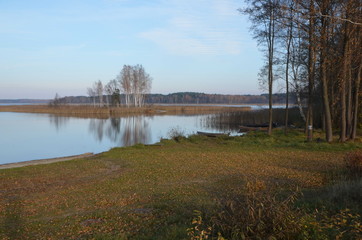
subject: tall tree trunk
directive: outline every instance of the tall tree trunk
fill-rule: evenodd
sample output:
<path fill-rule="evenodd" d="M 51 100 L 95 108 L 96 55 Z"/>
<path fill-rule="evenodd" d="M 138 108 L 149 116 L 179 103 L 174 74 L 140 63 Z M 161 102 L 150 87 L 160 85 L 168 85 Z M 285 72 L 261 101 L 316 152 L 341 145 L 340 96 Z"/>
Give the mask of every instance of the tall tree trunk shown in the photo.
<path fill-rule="evenodd" d="M 358 73 L 355 85 L 354 100 L 354 111 L 353 116 L 352 129 L 351 138 L 353 141 L 356 137 L 357 133 L 358 116 L 359 100 L 359 94 L 362 71 L 362 62 L 360 62 L 358 70 Z"/>
<path fill-rule="evenodd" d="M 286 65 L 285 75 L 286 87 L 286 98 L 285 117 L 285 126 L 284 133 L 286 136 L 288 129 L 288 125 L 289 101 L 289 70 L 290 54 L 290 50 L 292 38 L 293 22 L 291 18 L 290 22 L 290 26 L 288 32 L 287 46 Z"/>
<path fill-rule="evenodd" d="M 321 79 L 322 77 L 323 98 L 323 102 L 325 121 L 326 141 L 328 142 L 332 142 L 333 138 L 332 131 L 332 121 L 330 109 L 328 93 L 328 83 L 326 74 L 326 63 L 324 62 L 321 67 L 322 69 L 322 74 Z"/>
<path fill-rule="evenodd" d="M 273 95 L 272 89 L 273 85 L 272 83 L 273 79 L 272 74 L 272 65 L 269 65 L 269 74 L 268 72 L 269 78 L 269 87 L 268 85 L 269 93 L 269 119 L 268 134 L 270 135 L 272 134 L 272 130 L 273 124 L 272 126 L 273 120 L 273 115 L 272 117 L 273 112 L 272 105 L 272 93 Z"/>
<path fill-rule="evenodd" d="M 345 83 L 344 79 L 341 79 L 341 100 L 341 112 L 340 129 L 340 140 L 341 142 L 345 142 L 346 140 L 346 92 L 345 88 L 346 83 Z"/>
<path fill-rule="evenodd" d="M 344 36 L 343 57 L 343 61 L 342 76 L 340 79 L 340 85 L 341 89 L 340 90 L 341 106 L 341 110 L 340 131 L 340 141 L 345 143 L 346 139 L 346 127 L 347 123 L 346 114 L 346 83 L 348 72 L 348 65 L 347 67 L 348 61 L 348 35 L 347 30 L 348 32 L 347 26 L 345 26 Z"/>
<path fill-rule="evenodd" d="M 270 135 L 272 134 L 273 122 L 273 113 L 272 109 L 273 101 L 272 103 L 273 85 L 273 71 L 274 53 L 274 49 L 275 19 L 275 10 L 273 5 L 270 10 L 269 29 L 269 34 L 268 39 L 269 43 L 268 45 L 269 49 L 268 55 L 269 53 L 268 60 L 268 79 L 269 99 L 269 119 L 268 134 Z"/>
<path fill-rule="evenodd" d="M 348 138 L 350 138 L 352 131 L 352 72 L 350 68 L 348 72 L 347 91 L 347 128 L 347 132 L 346 134 Z M 349 59 L 349 63 L 351 63 L 350 60 L 350 56 Z"/>
<path fill-rule="evenodd" d="M 332 125 L 332 121 L 330 109 L 328 89 L 327 70 L 327 48 L 328 50 L 327 41 L 327 33 L 328 35 L 327 28 L 328 28 L 327 23 L 328 20 L 325 18 L 323 18 L 322 21 L 321 43 L 321 73 L 323 102 L 325 121 L 326 141 L 330 143 L 333 139 Z M 328 0 L 324 0 L 322 5 L 323 11 L 325 11 L 328 4 Z"/>
<path fill-rule="evenodd" d="M 307 123 L 306 121 L 307 127 L 307 141 L 312 141 L 313 137 L 313 100 L 315 68 L 315 47 L 314 26 L 315 22 L 314 17 L 315 12 L 314 7 L 314 1 L 310 0 L 309 9 L 309 36 L 308 57 L 308 104 Z"/>
<path fill-rule="evenodd" d="M 302 104 L 300 95 L 300 91 L 298 85 L 296 87 L 296 95 L 298 108 L 301 116 L 304 122 L 306 122 L 306 117 L 304 113 Z"/>

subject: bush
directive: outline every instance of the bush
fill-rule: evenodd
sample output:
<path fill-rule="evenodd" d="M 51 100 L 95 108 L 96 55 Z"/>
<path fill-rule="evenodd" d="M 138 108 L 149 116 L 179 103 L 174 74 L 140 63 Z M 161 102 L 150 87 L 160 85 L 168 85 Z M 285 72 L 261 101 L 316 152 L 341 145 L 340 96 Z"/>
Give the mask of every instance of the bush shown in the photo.
<path fill-rule="evenodd" d="M 220 204 L 221 211 L 213 217 L 209 219 L 206 224 L 200 214 L 193 219 L 194 227 L 189 229 L 189 236 L 193 239 L 216 239 L 220 240 L 225 238 L 229 240 L 236 239 L 294 239 L 300 234 L 302 227 L 300 220 L 303 215 L 298 209 L 293 209 L 292 206 L 299 192 L 293 193 L 283 200 L 278 200 L 277 195 L 265 190 L 265 185 L 263 182 L 247 183 L 247 193 L 242 198 L 238 199 L 230 200 Z"/>
<path fill-rule="evenodd" d="M 178 126 L 177 127 L 171 128 L 168 132 L 168 134 L 167 134 L 169 138 L 175 140 L 177 142 L 178 142 L 182 139 L 185 138 L 185 131 L 183 130 Z"/>
<path fill-rule="evenodd" d="M 347 169 L 348 175 L 349 177 L 353 178 L 357 178 L 362 177 L 362 152 L 360 151 L 356 151 L 346 154 L 346 156 L 344 158 L 345 165 Z"/>
<path fill-rule="evenodd" d="M 326 195 L 327 200 L 331 201 L 338 205 L 339 206 L 347 206 L 351 207 L 353 206 L 358 207 L 362 198 L 362 178 L 360 179 L 349 180 L 343 181 L 339 181 L 336 183 L 332 185 L 327 188 L 327 197 Z"/>
<path fill-rule="evenodd" d="M 195 210 L 194 213 L 195 216 L 192 221 L 192 227 L 187 229 L 188 236 L 190 237 L 190 240 L 200 240 L 209 239 L 209 238 L 211 235 L 212 227 L 208 226 L 203 219 L 203 215 L 201 211 Z"/>
<path fill-rule="evenodd" d="M 308 213 L 298 208 L 293 207 L 297 197 L 301 194 L 297 191 L 281 199 L 280 195 L 284 195 L 265 190 L 265 184 L 262 182 L 248 183 L 246 193 L 242 198 L 227 201 L 221 204 L 218 213 L 214 214 L 213 217 L 208 217 L 199 211 L 195 211 L 195 216 L 192 222 L 193 226 L 187 230 L 190 240 L 196 240 L 209 239 L 213 240 L 260 239 L 274 240 L 275 239 L 298 239 L 302 240 L 307 239 L 325 240 L 330 239 L 361 239 L 362 233 L 361 216 L 347 208 L 333 212 L 323 208 L 319 210 L 315 209 L 312 213 Z"/>
<path fill-rule="evenodd" d="M 361 218 L 359 214 L 354 214 L 348 209 L 342 209 L 337 214 L 330 216 L 325 216 L 320 219 L 319 224 L 322 230 L 328 237 L 328 239 L 361 239 L 362 235 L 362 231 Z"/>
<path fill-rule="evenodd" d="M 292 205 L 296 198 L 296 194 L 291 195 L 283 201 L 279 201 L 276 196 L 270 193 L 260 192 L 249 192 L 243 200 L 237 200 L 227 202 L 222 211 L 214 220 L 215 226 L 220 232 L 222 236 L 228 239 L 291 239 L 295 238 L 301 229 L 299 221 L 301 215 L 298 210 L 292 209 Z"/>

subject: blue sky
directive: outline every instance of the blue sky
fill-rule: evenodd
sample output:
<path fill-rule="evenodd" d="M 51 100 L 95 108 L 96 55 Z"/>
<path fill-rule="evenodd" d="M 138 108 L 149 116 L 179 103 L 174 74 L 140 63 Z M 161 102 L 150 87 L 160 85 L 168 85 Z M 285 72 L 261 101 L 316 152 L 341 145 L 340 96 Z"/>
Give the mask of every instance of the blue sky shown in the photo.
<path fill-rule="evenodd" d="M 95 81 L 100 80 L 105 83 L 116 77 L 124 64 L 142 64 L 153 79 L 151 92 L 164 94 L 183 91 L 228 94 L 260 94 L 257 74 L 262 64 L 262 56 L 249 31 L 249 21 L 236 10 L 244 5 L 242 0 L 63 0 L 59 1 L 49 0 L 0 0 L 0 99 L 11 98 L 53 98 L 56 92 L 61 96 L 86 95 L 86 89 Z"/>

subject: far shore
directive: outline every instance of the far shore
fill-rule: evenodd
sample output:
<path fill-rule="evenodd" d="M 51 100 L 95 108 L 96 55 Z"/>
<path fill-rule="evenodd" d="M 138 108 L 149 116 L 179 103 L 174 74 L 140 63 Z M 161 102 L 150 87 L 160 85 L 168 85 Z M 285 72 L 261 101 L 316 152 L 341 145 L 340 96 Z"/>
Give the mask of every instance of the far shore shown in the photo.
<path fill-rule="evenodd" d="M 67 161 L 81 158 L 85 158 L 90 157 L 95 155 L 92 153 L 84 153 L 84 154 L 69 156 L 65 157 L 61 157 L 46 159 L 37 160 L 33 160 L 21 162 L 10 163 L 4 164 L 0 164 L 0 170 L 2 169 L 6 169 L 22 167 L 34 165 L 47 164 L 58 162 Z"/>
<path fill-rule="evenodd" d="M 58 106 L 40 105 L 7 105 L 5 106 L 0 106 L 0 112 L 10 112 L 33 113 L 37 113 L 52 114 L 64 116 L 89 117 L 103 118 L 136 115 L 176 115 L 183 114 L 187 115 L 204 114 L 235 111 L 247 111 L 251 110 L 251 107 L 230 106 L 226 107 L 223 105 L 217 106 L 219 105 L 153 105 L 141 107 L 100 107 L 88 105 L 62 105 Z"/>

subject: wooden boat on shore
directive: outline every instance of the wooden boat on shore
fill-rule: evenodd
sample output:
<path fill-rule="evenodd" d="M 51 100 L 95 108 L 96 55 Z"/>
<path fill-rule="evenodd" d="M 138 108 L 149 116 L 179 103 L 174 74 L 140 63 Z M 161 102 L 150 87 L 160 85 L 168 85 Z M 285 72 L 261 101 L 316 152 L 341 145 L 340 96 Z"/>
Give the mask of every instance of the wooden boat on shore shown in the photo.
<path fill-rule="evenodd" d="M 248 126 L 239 126 L 240 130 L 239 128 L 239 132 L 257 131 L 267 131 L 268 129 L 268 127 L 263 127 L 265 126 L 261 127 L 253 126 L 246 125 Z"/>
<path fill-rule="evenodd" d="M 228 136 L 231 134 L 229 133 L 217 133 L 205 132 L 197 131 L 197 132 L 198 135 L 202 135 L 210 137 L 226 136 Z"/>
<path fill-rule="evenodd" d="M 238 127 L 240 128 L 239 132 L 257 131 L 267 131 L 269 126 L 269 123 L 265 123 L 261 124 L 252 124 L 242 125 Z M 278 126 L 278 124 L 274 122 L 272 124 L 272 128 L 274 128 Z"/>

